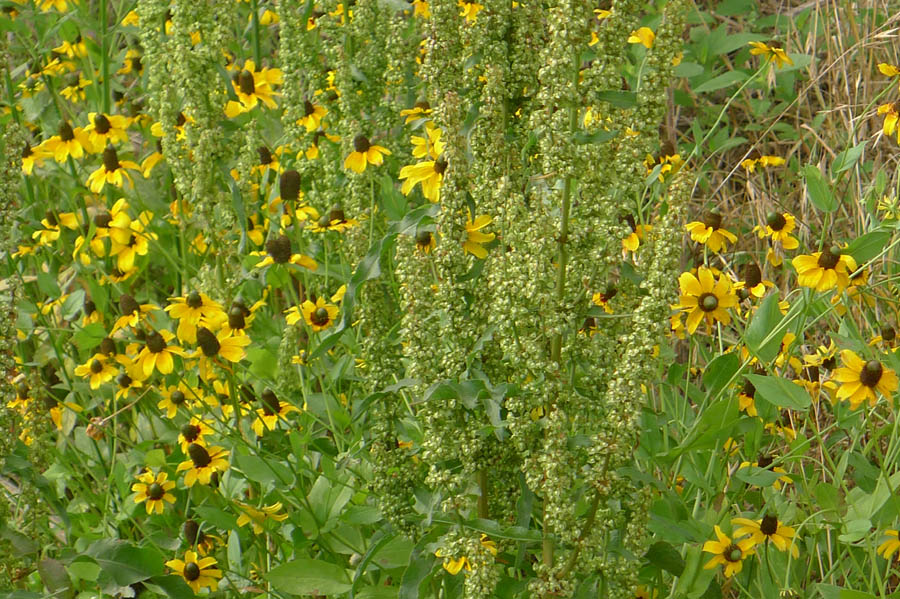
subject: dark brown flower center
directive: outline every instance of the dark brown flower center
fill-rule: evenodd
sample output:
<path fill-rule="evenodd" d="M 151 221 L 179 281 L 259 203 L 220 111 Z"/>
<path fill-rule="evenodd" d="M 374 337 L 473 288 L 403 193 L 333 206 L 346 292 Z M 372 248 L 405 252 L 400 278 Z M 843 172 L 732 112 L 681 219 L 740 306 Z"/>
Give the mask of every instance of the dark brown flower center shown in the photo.
<path fill-rule="evenodd" d="M 281 235 L 277 237 L 269 239 L 266 243 L 266 249 L 269 255 L 271 256 L 275 263 L 283 264 L 289 262 L 292 254 L 291 249 L 291 243 L 288 237 L 284 235 Z"/>
<path fill-rule="evenodd" d="M 767 455 L 760 455 L 757 460 L 758 467 L 764 469 L 770 469 L 770 467 L 773 463 L 773 458 Z"/>
<path fill-rule="evenodd" d="M 280 404 L 274 392 L 267 388 L 261 395 L 261 401 L 264 413 L 270 416 L 280 413 Z"/>
<path fill-rule="evenodd" d="M 120 165 L 115 148 L 109 144 L 104 150 L 102 156 L 104 166 L 107 172 L 112 172 L 119 169 Z"/>
<path fill-rule="evenodd" d="M 183 572 L 184 579 L 188 581 L 192 581 L 197 580 L 200 576 L 201 571 L 199 567 L 196 562 L 190 562 L 185 564 Z"/>
<path fill-rule="evenodd" d="M 58 133 L 62 141 L 67 142 L 73 140 L 75 137 L 74 132 L 71 126 L 68 122 L 64 121 L 59 126 Z"/>
<path fill-rule="evenodd" d="M 184 537 L 188 544 L 193 546 L 201 541 L 202 537 L 199 524 L 195 521 L 190 519 L 185 521 L 183 528 Z"/>
<path fill-rule="evenodd" d="M 715 230 L 720 228 L 722 224 L 722 215 L 718 210 L 714 209 L 709 211 L 705 214 L 702 222 L 707 228 L 711 228 Z"/>
<path fill-rule="evenodd" d="M 232 329 L 240 330 L 245 328 L 246 324 L 245 318 L 242 310 L 238 306 L 234 306 L 229 310 L 228 321 L 228 326 Z"/>
<path fill-rule="evenodd" d="M 729 544 L 723 552 L 723 557 L 728 561 L 733 563 L 741 561 L 742 555 L 742 550 L 738 546 L 734 544 Z"/>
<path fill-rule="evenodd" d="M 896 332 L 894 328 L 890 326 L 886 326 L 881 328 L 880 333 L 883 340 L 888 342 L 893 341 L 896 337 Z"/>
<path fill-rule="evenodd" d="M 185 403 L 186 397 L 184 393 L 180 390 L 176 390 L 171 393 L 169 398 L 171 403 L 178 405 Z"/>
<path fill-rule="evenodd" d="M 123 372 L 118 375 L 116 379 L 117 383 L 121 388 L 126 389 L 130 387 L 133 382 L 133 380 L 128 374 Z"/>
<path fill-rule="evenodd" d="M 776 516 L 766 515 L 762 520 L 760 526 L 760 531 L 767 536 L 770 536 L 776 533 L 778 525 L 778 520 Z"/>
<path fill-rule="evenodd" d="M 199 426 L 194 425 L 190 424 L 186 424 L 181 427 L 181 435 L 187 442 L 191 443 L 197 440 L 198 437 L 201 430 Z"/>
<path fill-rule="evenodd" d="M 253 95 L 255 92 L 255 86 L 253 74 L 246 70 L 241 71 L 238 79 L 239 81 L 239 88 L 241 92 L 246 95 Z"/>
<path fill-rule="evenodd" d="M 319 307 L 312 313 L 310 318 L 312 323 L 317 326 L 322 326 L 328 323 L 329 319 L 329 315 L 327 309 L 323 307 Z"/>
<path fill-rule="evenodd" d="M 744 266 L 743 276 L 744 278 L 745 288 L 754 288 L 762 282 L 762 276 L 761 271 L 758 265 L 754 263 L 749 263 Z"/>
<path fill-rule="evenodd" d="M 370 149 L 371 145 L 368 139 L 363 135 L 357 135 L 353 140 L 354 150 L 358 152 L 365 153 Z"/>
<path fill-rule="evenodd" d="M 268 165 L 272 163 L 273 159 L 271 152 L 266 146 L 261 146 L 257 149 L 260 165 Z"/>
<path fill-rule="evenodd" d="M 90 369 L 92 373 L 97 374 L 101 373 L 103 370 L 103 363 L 97 359 L 93 359 L 90 365 Z"/>
<path fill-rule="evenodd" d="M 305 100 L 304 103 L 304 116 L 309 116 L 315 113 L 315 107 L 309 100 Z"/>
<path fill-rule="evenodd" d="M 435 174 L 441 174 L 441 175 L 445 172 L 448 165 L 446 161 L 442 156 L 435 161 L 434 168 Z"/>
<path fill-rule="evenodd" d="M 818 366 L 809 366 L 804 369 L 804 375 L 808 381 L 813 382 L 818 382 L 820 379 L 820 372 Z"/>
<path fill-rule="evenodd" d="M 94 223 L 97 228 L 108 228 L 112 220 L 112 216 L 107 212 L 97 214 L 94 218 Z"/>
<path fill-rule="evenodd" d="M 197 342 L 205 356 L 212 357 L 218 354 L 221 347 L 220 343 L 214 334 L 210 330 L 205 327 L 200 327 L 197 331 Z"/>
<path fill-rule="evenodd" d="M 292 169 L 282 173 L 279 182 L 279 190 L 283 202 L 294 202 L 299 199 L 299 195 L 301 183 L 301 178 L 299 172 Z"/>
<path fill-rule="evenodd" d="M 179 113 L 176 120 L 176 127 L 183 127 L 187 121 L 186 117 L 183 112 L 179 112 Z"/>
<path fill-rule="evenodd" d="M 163 498 L 165 492 L 162 486 L 158 483 L 154 482 L 148 487 L 147 491 L 147 495 L 149 499 L 154 500 L 159 500 Z"/>
<path fill-rule="evenodd" d="M 422 246 L 429 246 L 432 240 L 432 235 L 430 231 L 419 231 L 416 235 L 415 240 L 417 245 Z"/>
<path fill-rule="evenodd" d="M 167 344 L 163 336 L 159 332 L 155 331 L 147 336 L 147 348 L 152 353 L 159 353 L 163 351 L 167 348 Z"/>
<path fill-rule="evenodd" d="M 750 398 L 754 398 L 756 390 L 755 386 L 748 380 L 745 379 L 741 392 L 744 395 Z"/>
<path fill-rule="evenodd" d="M 330 215 L 328 214 L 322 214 L 317 221 L 318 228 L 325 228 L 329 226 L 331 222 Z"/>
<path fill-rule="evenodd" d="M 191 308 L 195 309 L 200 308 L 203 304 L 202 297 L 198 291 L 194 290 L 188 294 L 186 300 L 186 304 Z"/>
<path fill-rule="evenodd" d="M 211 457 L 204 447 L 196 443 L 191 443 L 188 447 L 188 454 L 196 468 L 203 468 L 207 466 L 211 463 Z"/>
<path fill-rule="evenodd" d="M 829 247 L 830 248 L 823 250 L 817 262 L 817 266 L 827 269 L 834 269 L 839 262 L 840 258 L 840 248 L 836 246 Z"/>
<path fill-rule="evenodd" d="M 766 221 L 768 226 L 774 231 L 780 231 L 786 226 L 787 222 L 783 215 L 774 211 L 767 213 Z"/>
<path fill-rule="evenodd" d="M 100 353 L 107 355 L 115 355 L 116 351 L 115 341 L 108 337 L 105 337 L 101 342 L 99 347 Z"/>
<path fill-rule="evenodd" d="M 717 309 L 719 304 L 718 298 L 712 293 L 707 292 L 700 296 L 698 304 L 702 311 L 707 312 L 711 312 Z"/>
<path fill-rule="evenodd" d="M 877 360 L 869 360 L 860 372 L 860 382 L 864 385 L 871 388 L 876 386 L 882 377 L 883 371 L 882 365 Z"/>
<path fill-rule="evenodd" d="M 101 134 L 105 134 L 109 132 L 111 127 L 111 124 L 108 118 L 102 113 L 98 113 L 93 120 L 94 128 L 97 132 Z"/>

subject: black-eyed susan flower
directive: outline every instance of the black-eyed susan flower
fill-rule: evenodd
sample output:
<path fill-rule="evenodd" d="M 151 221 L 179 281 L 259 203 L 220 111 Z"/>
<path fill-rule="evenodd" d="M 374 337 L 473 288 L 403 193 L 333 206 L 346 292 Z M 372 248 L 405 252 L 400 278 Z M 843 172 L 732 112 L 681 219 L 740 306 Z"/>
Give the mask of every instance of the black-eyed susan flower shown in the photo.
<path fill-rule="evenodd" d="M 762 272 L 759 266 L 754 261 L 744 265 L 742 272 L 742 279 L 735 284 L 734 289 L 738 292 L 740 299 L 745 299 L 745 297 L 762 298 L 768 289 L 774 286 L 773 282 L 763 279 Z"/>
<path fill-rule="evenodd" d="M 728 242 L 736 244 L 737 238 L 733 233 L 721 227 L 723 220 L 720 212 L 715 208 L 706 212 L 702 221 L 694 221 L 685 225 L 686 230 L 690 233 L 692 240 L 707 246 L 712 251 L 717 253 L 727 248 Z"/>
<path fill-rule="evenodd" d="M 411 136 L 410 140 L 413 146 L 412 154 L 414 158 L 421 159 L 427 157 L 435 159 L 443 153 L 444 143 L 441 139 L 442 135 L 442 130 L 429 121 L 425 125 L 425 136 Z"/>
<path fill-rule="evenodd" d="M 116 257 L 118 270 L 125 274 L 133 270 L 136 257 L 147 255 L 149 248 L 149 240 L 158 238 L 155 232 L 147 232 L 144 227 L 149 223 L 150 217 L 146 213 L 140 218 L 130 222 L 127 232 L 127 239 L 126 243 L 120 243 L 117 236 L 113 235 L 114 231 L 111 225 L 110 230 L 111 248 L 110 246 L 109 257 Z"/>
<path fill-rule="evenodd" d="M 327 231 L 335 231 L 340 233 L 358 225 L 358 220 L 351 218 L 347 218 L 345 212 L 340 204 L 335 204 L 327 213 L 323 214 L 316 220 L 315 224 L 310 226 L 309 230 L 316 233 L 321 233 Z"/>
<path fill-rule="evenodd" d="M 209 588 L 212 592 L 218 589 L 218 581 L 222 576 L 221 570 L 214 568 L 218 561 L 212 557 L 204 557 L 198 560 L 197 552 L 186 550 L 184 556 L 184 560 L 174 559 L 166 561 L 166 566 L 181 575 L 194 592 L 198 593 L 202 588 Z"/>
<path fill-rule="evenodd" d="M 40 150 L 53 156 L 54 160 L 59 163 L 63 163 L 67 161 L 69 157 L 76 159 L 80 159 L 86 151 L 89 153 L 93 151 L 93 146 L 90 141 L 89 136 L 81 127 L 73 128 L 67 121 L 63 121 L 59 127 L 58 134 L 51 137 L 40 144 Z"/>
<path fill-rule="evenodd" d="M 795 217 L 788 213 L 782 213 L 771 211 L 766 216 L 766 224 L 763 226 L 757 225 L 754 229 L 760 239 L 769 238 L 774 242 L 781 245 L 786 250 L 791 250 L 796 249 L 799 245 L 798 240 L 790 234 L 794 231 L 796 224 Z"/>
<path fill-rule="evenodd" d="M 75 374 L 89 379 L 91 389 L 97 389 L 102 384 L 111 380 L 118 372 L 118 368 L 107 360 L 107 356 L 100 353 L 96 353 L 85 363 L 75 368 Z"/>
<path fill-rule="evenodd" d="M 109 145 L 104 150 L 102 154 L 102 164 L 99 168 L 92 172 L 87 181 L 87 186 L 95 193 L 100 193 L 107 183 L 122 188 L 125 182 L 134 183 L 127 169 L 140 171 L 140 167 L 135 162 L 127 160 L 119 160 L 117 152 L 113 146 Z"/>
<path fill-rule="evenodd" d="M 197 390 L 192 389 L 183 383 L 180 383 L 176 386 L 162 386 L 160 389 L 160 394 L 162 398 L 157 405 L 159 409 L 164 411 L 167 418 L 173 419 L 177 413 L 179 409 L 187 411 L 189 408 L 189 400 L 196 400 L 201 396 Z"/>
<path fill-rule="evenodd" d="M 474 221 L 469 216 L 465 225 L 467 237 L 463 244 L 464 253 L 469 253 L 480 259 L 486 258 L 488 253 L 483 244 L 488 243 L 494 240 L 496 236 L 494 233 L 482 233 L 481 230 L 494 221 L 490 215 L 481 215 L 476 217 Z"/>
<path fill-rule="evenodd" d="M 900 549 L 900 534 L 897 530 L 887 529 L 884 534 L 888 537 L 877 547 L 877 552 L 882 555 L 885 559 L 890 560 L 895 553 Z"/>
<path fill-rule="evenodd" d="M 60 95 L 73 103 L 85 100 L 86 96 L 86 88 L 93 83 L 93 80 L 86 79 L 81 73 L 75 74 L 73 73 L 67 77 L 68 84 L 60 90 Z"/>
<path fill-rule="evenodd" d="M 786 53 L 783 49 L 774 46 L 770 46 L 763 42 L 753 41 L 748 43 L 751 47 L 750 54 L 761 56 L 768 62 L 775 63 L 776 67 L 780 68 L 786 64 L 793 65 L 792 59 Z"/>
<path fill-rule="evenodd" d="M 188 449 L 190 444 L 195 443 L 204 447 L 208 445 L 204 437 L 214 434 L 209 421 L 197 416 L 192 416 L 189 422 L 183 425 L 180 429 L 178 440 L 183 453 L 188 454 Z"/>
<path fill-rule="evenodd" d="M 835 370 L 832 376 L 834 381 L 841 383 L 836 396 L 838 400 L 849 400 L 851 409 L 855 409 L 863 402 L 868 400 L 870 406 L 874 406 L 877 400 L 876 391 L 880 392 L 888 399 L 892 399 L 892 393 L 898 389 L 898 378 L 894 370 L 887 368 L 879 361 L 874 359 L 865 361 L 851 350 L 842 350 L 840 354 L 844 366 Z"/>
<path fill-rule="evenodd" d="M 53 48 L 53 52 L 58 55 L 64 55 L 70 58 L 81 58 L 87 56 L 87 51 L 85 43 L 81 35 L 78 35 L 73 42 L 65 41 L 65 40 L 57 47 Z"/>
<path fill-rule="evenodd" d="M 265 244 L 267 256 L 255 265 L 255 268 L 263 268 L 275 264 L 293 264 L 301 266 L 311 270 L 316 270 L 317 266 L 316 262 L 311 258 L 305 255 L 292 253 L 291 240 L 284 234 L 270 238 Z M 261 252 L 254 252 L 253 255 L 261 255 Z"/>
<path fill-rule="evenodd" d="M 400 115 L 405 117 L 405 123 L 408 124 L 419 119 L 428 118 L 433 111 L 427 101 L 419 101 L 412 108 L 401 110 Z M 426 5 L 426 11 L 427 9 L 427 3 Z"/>
<path fill-rule="evenodd" d="M 363 173 L 369 163 L 375 166 L 383 165 L 383 156 L 392 154 L 389 150 L 379 145 L 373 145 L 365 135 L 357 135 L 353 140 L 353 151 L 346 158 L 344 162 L 344 168 L 351 170 L 357 173 Z"/>
<path fill-rule="evenodd" d="M 226 115 L 230 118 L 248 112 L 261 103 L 271 109 L 278 107 L 273 97 L 281 95 L 274 91 L 274 86 L 282 84 L 282 72 L 276 68 L 263 68 L 257 72 L 254 61 L 246 60 L 242 69 L 232 77 L 232 86 L 239 101 L 228 101 L 225 110 Z"/>
<path fill-rule="evenodd" d="M 416 233 L 415 240 L 417 250 L 421 251 L 427 254 L 431 252 L 436 246 L 436 241 L 435 234 L 427 230 L 421 230 Z"/>
<path fill-rule="evenodd" d="M 748 416 L 754 417 L 758 414 L 755 405 L 755 397 L 756 389 L 749 379 L 745 379 L 742 387 L 738 395 L 739 405 L 739 410 L 746 412 Z"/>
<path fill-rule="evenodd" d="M 644 46 L 648 49 L 652 47 L 655 40 L 655 34 L 649 27 L 640 27 L 638 30 L 632 31 L 627 40 L 628 43 L 635 44 L 640 44 Z"/>
<path fill-rule="evenodd" d="M 756 521 L 745 518 L 732 518 L 732 526 L 738 526 L 734 534 L 735 538 L 750 535 L 749 540 L 756 546 L 770 541 L 781 552 L 790 551 L 794 559 L 799 558 L 799 550 L 793 541 L 795 534 L 794 529 L 781 523 L 776 516 L 768 515 Z"/>
<path fill-rule="evenodd" d="M 116 75 L 124 75 L 134 73 L 141 74 L 143 71 L 142 57 L 140 51 L 135 48 L 129 48 L 126 52 L 123 62 L 123 66 L 116 71 Z"/>
<path fill-rule="evenodd" d="M 889 136 L 893 135 L 896 131 L 898 133 L 897 140 L 900 144 L 900 131 L 897 126 L 900 118 L 900 102 L 893 102 L 881 105 L 877 109 L 877 115 L 883 115 L 884 119 L 882 129 L 884 135 Z"/>
<path fill-rule="evenodd" d="M 188 455 L 190 459 L 181 462 L 177 468 L 177 472 L 186 471 L 184 482 L 186 486 L 191 487 L 197 482 L 206 485 L 210 484 L 213 474 L 224 472 L 229 468 L 228 456 L 230 452 L 219 446 L 205 447 L 197 443 L 193 443 L 188 446 Z"/>
<path fill-rule="evenodd" d="M 274 430 L 279 420 L 284 420 L 287 414 L 301 411 L 297 407 L 285 402 L 279 401 L 273 390 L 267 389 L 261 394 L 260 401 L 263 407 L 256 410 L 257 417 L 252 424 L 252 428 L 257 435 L 261 437 L 265 431 Z"/>
<path fill-rule="evenodd" d="M 704 569 L 711 569 L 723 564 L 725 577 L 730 577 L 741 571 L 744 559 L 755 553 L 754 544 L 751 539 L 744 539 L 735 543 L 716 525 L 715 532 L 717 539 L 704 542 L 703 551 L 714 554 L 713 558 L 704 565 Z"/>
<path fill-rule="evenodd" d="M 726 325 L 730 324 L 731 318 L 726 309 L 737 306 L 738 300 L 731 282 L 726 276 L 720 274 L 717 281 L 711 269 L 701 266 L 695 275 L 689 272 L 682 273 L 679 277 L 679 283 L 681 291 L 680 302 L 673 307 L 687 313 L 686 328 L 688 334 L 693 334 L 702 320 L 706 320 L 708 326 L 712 326 L 715 322 L 720 322 Z"/>
<path fill-rule="evenodd" d="M 886 76 L 891 77 L 895 77 L 900 76 L 900 70 L 897 66 L 886 63 L 879 63 L 878 68 L 881 73 Z"/>
<path fill-rule="evenodd" d="M 612 314 L 613 310 L 609 304 L 613 297 L 617 294 L 617 290 L 615 286 L 611 284 L 608 284 L 603 291 L 598 291 L 592 295 L 592 303 L 604 309 L 605 313 Z"/>
<path fill-rule="evenodd" d="M 155 513 L 162 514 L 166 503 L 175 503 L 175 497 L 169 492 L 176 487 L 175 482 L 169 481 L 166 471 L 155 474 L 150 470 L 137 476 L 139 482 L 132 485 L 131 490 L 136 493 L 134 500 L 135 504 L 145 503 L 146 513 L 150 514 Z"/>
<path fill-rule="evenodd" d="M 196 547 L 200 555 L 205 555 L 218 544 L 223 544 L 222 538 L 208 533 L 203 530 L 198 522 L 192 519 L 187 519 L 182 528 L 183 534 L 183 538 L 190 547 Z"/>
<path fill-rule="evenodd" d="M 227 316 L 221 304 L 213 300 L 207 295 L 194 290 L 185 296 L 167 298 L 171 302 L 164 308 L 170 317 L 178 321 L 178 327 L 176 331 L 176 335 L 180 341 L 187 343 L 195 343 L 197 339 L 197 327 L 203 326 L 216 331 L 227 320 Z"/>
<path fill-rule="evenodd" d="M 248 335 L 233 335 L 221 330 L 216 335 L 203 325 L 197 329 L 196 337 L 199 350 L 203 357 L 210 358 L 220 358 L 235 363 L 243 359 L 246 355 L 245 348 L 252 342 Z"/>
<path fill-rule="evenodd" d="M 652 591 L 644 585 L 638 585 L 635 590 L 634 599 L 657 599 L 659 595 L 658 590 L 654 589 Z"/>
<path fill-rule="evenodd" d="M 170 374 L 174 369 L 173 355 L 184 356 L 184 350 L 176 345 L 168 345 L 175 336 L 167 330 L 153 331 L 146 335 L 146 345 L 141 349 L 136 361 L 147 378 L 157 369 L 161 374 Z"/>
<path fill-rule="evenodd" d="M 131 119 L 121 115 L 106 115 L 102 113 L 89 113 L 89 123 L 84 129 L 94 149 L 104 148 L 108 145 L 116 143 L 127 143 L 129 140 L 127 130 L 131 123 Z"/>
<path fill-rule="evenodd" d="M 434 160 L 429 160 L 402 167 L 399 174 L 399 179 L 403 180 L 401 191 L 404 195 L 408 195 L 417 184 L 421 184 L 423 196 L 431 202 L 438 202 L 440 197 L 440 187 L 447 163 L 442 156 Z"/>
<path fill-rule="evenodd" d="M 304 114 L 297 122 L 297 124 L 305 127 L 307 132 L 311 133 L 317 130 L 320 126 L 322 119 L 326 116 L 328 111 L 324 106 L 315 104 L 306 99 L 304 102 Z"/>
<path fill-rule="evenodd" d="M 285 513 L 279 513 L 283 507 L 281 502 L 277 502 L 273 504 L 266 506 L 255 507 L 241 502 L 236 502 L 240 511 L 240 515 L 237 520 L 237 525 L 241 527 L 247 524 L 251 524 L 254 534 L 261 534 L 264 530 L 263 526 L 267 520 L 272 520 L 276 522 L 282 522 L 289 516 Z"/>
<path fill-rule="evenodd" d="M 32 147 L 26 143 L 22 151 L 22 170 L 26 175 L 31 175 L 35 166 L 39 167 L 43 166 L 44 160 L 52 156 L 50 152 L 40 146 Z"/>
<path fill-rule="evenodd" d="M 776 490 L 780 490 L 782 485 L 791 484 L 793 481 L 787 473 L 787 471 L 779 466 L 774 466 L 774 457 L 764 454 L 760 454 L 755 462 L 743 461 L 739 464 L 738 469 L 752 467 L 756 467 L 774 472 L 781 475 L 772 483 L 772 487 Z"/>
<path fill-rule="evenodd" d="M 782 157 L 770 155 L 757 156 L 759 157 L 747 158 L 741 162 L 741 166 L 749 173 L 754 173 L 757 167 L 757 166 L 765 168 L 784 165 L 786 161 Z"/>
<path fill-rule="evenodd" d="M 457 4 L 461 11 L 459 14 L 464 17 L 467 23 L 473 23 L 477 20 L 477 16 L 480 11 L 483 10 L 484 6 L 475 2 L 469 2 L 465 0 L 458 0 Z"/>
<path fill-rule="evenodd" d="M 316 299 L 315 303 L 307 299 L 299 306 L 294 306 L 285 311 L 287 325 L 294 325 L 302 319 L 316 332 L 324 330 L 332 326 L 337 319 L 339 311 L 337 306 L 327 302 L 325 298 L 321 296 Z"/>
<path fill-rule="evenodd" d="M 837 287 L 839 294 L 850 284 L 850 273 L 856 270 L 857 265 L 852 256 L 843 253 L 839 246 L 834 245 L 820 252 L 815 252 L 810 255 L 801 255 L 794 258 L 792 263 L 798 274 L 798 282 L 801 286 L 812 288 L 818 291 L 826 291 Z"/>
<path fill-rule="evenodd" d="M 137 327 L 146 320 L 153 320 L 152 311 L 159 311 L 159 307 L 154 304 L 147 303 L 143 304 L 138 304 L 134 297 L 128 294 L 123 293 L 119 298 L 118 304 L 121 315 L 114 324 L 111 332 L 113 333 L 127 326 L 133 328 Z"/>
<path fill-rule="evenodd" d="M 648 224 L 637 224 L 634 216 L 630 214 L 626 214 L 621 218 L 630 226 L 631 232 L 622 239 L 623 255 L 627 255 L 627 252 L 633 252 L 637 251 L 644 236 L 648 231 L 652 230 L 652 226 Z"/>

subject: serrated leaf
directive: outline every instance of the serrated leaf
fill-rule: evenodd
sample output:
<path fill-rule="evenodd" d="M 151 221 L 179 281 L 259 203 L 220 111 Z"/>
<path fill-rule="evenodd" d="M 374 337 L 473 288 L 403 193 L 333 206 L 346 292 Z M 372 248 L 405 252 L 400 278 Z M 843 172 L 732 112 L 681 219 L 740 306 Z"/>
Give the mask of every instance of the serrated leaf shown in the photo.
<path fill-rule="evenodd" d="M 346 571 L 337 565 L 326 561 L 310 559 L 298 559 L 279 565 L 264 576 L 277 590 L 294 595 L 337 595 L 348 591 L 352 588 Z"/>
<path fill-rule="evenodd" d="M 804 387 L 782 377 L 749 374 L 744 375 L 754 386 L 756 390 L 755 397 L 763 400 L 776 407 L 803 410 L 808 408 L 811 403 L 810 395 Z"/>

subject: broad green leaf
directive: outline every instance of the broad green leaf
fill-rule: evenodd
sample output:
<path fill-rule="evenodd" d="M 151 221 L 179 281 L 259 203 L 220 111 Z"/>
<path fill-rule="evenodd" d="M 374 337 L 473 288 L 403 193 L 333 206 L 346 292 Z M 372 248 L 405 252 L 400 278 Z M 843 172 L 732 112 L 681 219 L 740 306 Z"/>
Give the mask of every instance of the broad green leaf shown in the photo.
<path fill-rule="evenodd" d="M 181 575 L 166 575 L 164 576 L 155 576 L 144 582 L 147 587 L 157 593 L 169 597 L 169 599 L 195 599 L 196 596 L 191 588 L 187 584 Z"/>
<path fill-rule="evenodd" d="M 765 299 L 755 312 L 745 332 L 744 340 L 748 348 L 754 354 L 763 362 L 769 362 L 775 358 L 780 348 L 783 335 L 771 335 L 782 321 L 783 317 L 778 305 L 778 295 L 773 293 Z"/>
<path fill-rule="evenodd" d="M 744 375 L 754 386 L 756 390 L 755 398 L 759 398 L 777 407 L 798 410 L 806 409 L 811 403 L 810 395 L 805 388 L 787 379 L 775 376 L 748 374 Z"/>
<path fill-rule="evenodd" d="M 740 468 L 736 469 L 734 477 L 748 484 L 761 487 L 769 487 L 784 475 L 783 473 L 775 472 L 771 470 L 754 466 Z"/>
<path fill-rule="evenodd" d="M 615 108 L 626 109 L 630 109 L 637 106 L 637 94 L 632 91 L 608 90 L 597 93 L 598 99 L 601 101 L 607 102 Z"/>
<path fill-rule="evenodd" d="M 242 564 L 242 550 L 238 531 L 233 529 L 229 532 L 227 544 L 227 556 L 229 568 L 234 571 L 239 572 L 243 571 Z"/>
<path fill-rule="evenodd" d="M 711 55 L 727 54 L 748 45 L 752 41 L 763 41 L 769 39 L 767 35 L 751 33 L 731 33 L 710 43 L 709 50 Z"/>
<path fill-rule="evenodd" d="M 685 562 L 680 553 L 673 546 L 668 543 L 663 541 L 659 541 L 650 546 L 644 558 L 654 565 L 676 576 L 681 576 L 685 568 Z"/>
<path fill-rule="evenodd" d="M 695 77 L 704 73 L 704 67 L 694 62 L 682 62 L 673 69 L 673 72 L 676 77 L 691 78 Z"/>
<path fill-rule="evenodd" d="M 88 559 L 81 558 L 67 565 L 66 569 L 72 578 L 89 581 L 96 581 L 100 575 L 101 567 L 95 561 Z"/>
<path fill-rule="evenodd" d="M 265 460 L 256 456 L 235 454 L 235 460 L 237 463 L 238 469 L 242 471 L 248 479 L 260 483 L 274 483 L 279 486 L 290 486 L 293 482 L 294 478 L 290 469 L 282 463 L 274 460 Z"/>
<path fill-rule="evenodd" d="M 338 565 L 326 561 L 310 559 L 297 559 L 280 565 L 266 574 L 265 578 L 279 591 L 294 595 L 337 595 L 349 591 L 352 586 L 346 571 Z"/>
<path fill-rule="evenodd" d="M 107 336 L 106 331 L 103 325 L 99 323 L 89 323 L 88 325 L 78 330 L 74 335 L 72 341 L 77 347 L 83 351 L 88 351 L 98 346 L 103 339 Z"/>
<path fill-rule="evenodd" d="M 708 389 L 710 397 L 716 397 L 718 393 L 729 383 L 740 368 L 740 359 L 736 353 L 733 352 L 719 355 L 708 364 L 703 375 L 703 382 Z"/>
<path fill-rule="evenodd" d="M 700 84 L 693 88 L 694 93 L 700 94 L 720 90 L 745 81 L 750 76 L 742 71 L 730 71 L 719 75 Z"/>
<path fill-rule="evenodd" d="M 864 141 L 837 154 L 831 165 L 831 169 L 832 177 L 852 168 L 860 159 L 866 147 L 867 141 Z"/>
<path fill-rule="evenodd" d="M 892 233 L 885 231 L 872 231 L 857 238 L 847 246 L 844 252 L 852 256 L 860 266 L 864 263 L 874 258 L 886 247 L 892 238 Z"/>
<path fill-rule="evenodd" d="M 852 543 L 860 540 L 868 534 L 872 526 L 871 520 L 866 519 L 858 519 L 845 522 L 843 530 L 845 531 L 837 537 L 839 540 L 847 543 Z"/>
<path fill-rule="evenodd" d="M 618 135 L 618 130 L 609 131 L 601 130 L 591 134 L 584 131 L 579 131 L 575 133 L 574 140 L 576 144 L 600 144 L 612 139 Z"/>
<path fill-rule="evenodd" d="M 162 555 L 155 550 L 148 547 L 138 547 L 124 541 L 107 539 L 97 541 L 90 546 L 85 553 L 94 558 L 103 571 L 110 576 L 115 583 L 120 586 L 126 586 L 156 576 L 163 574 L 164 569 Z"/>
<path fill-rule="evenodd" d="M 802 168 L 802 173 L 806 183 L 807 193 L 810 200 L 818 209 L 827 212 L 832 212 L 836 209 L 838 205 L 830 186 L 830 182 L 825 177 L 817 166 L 813 165 L 807 165 Z"/>

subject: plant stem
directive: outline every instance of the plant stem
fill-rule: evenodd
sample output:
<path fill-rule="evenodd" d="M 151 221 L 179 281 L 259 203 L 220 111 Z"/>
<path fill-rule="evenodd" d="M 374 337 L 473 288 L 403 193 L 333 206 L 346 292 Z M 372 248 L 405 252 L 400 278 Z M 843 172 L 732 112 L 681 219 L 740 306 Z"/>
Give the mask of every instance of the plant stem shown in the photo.
<path fill-rule="evenodd" d="M 480 495 L 478 499 L 478 511 L 479 517 L 485 519 L 489 518 L 488 501 L 488 482 L 486 470 L 482 469 L 477 472 L 477 480 L 480 491 Z"/>
<path fill-rule="evenodd" d="M 100 0 L 100 13 L 101 23 L 100 27 L 101 57 L 102 95 L 102 109 L 104 114 L 110 114 L 110 93 L 108 43 L 107 35 L 108 33 L 108 0 Z"/>

